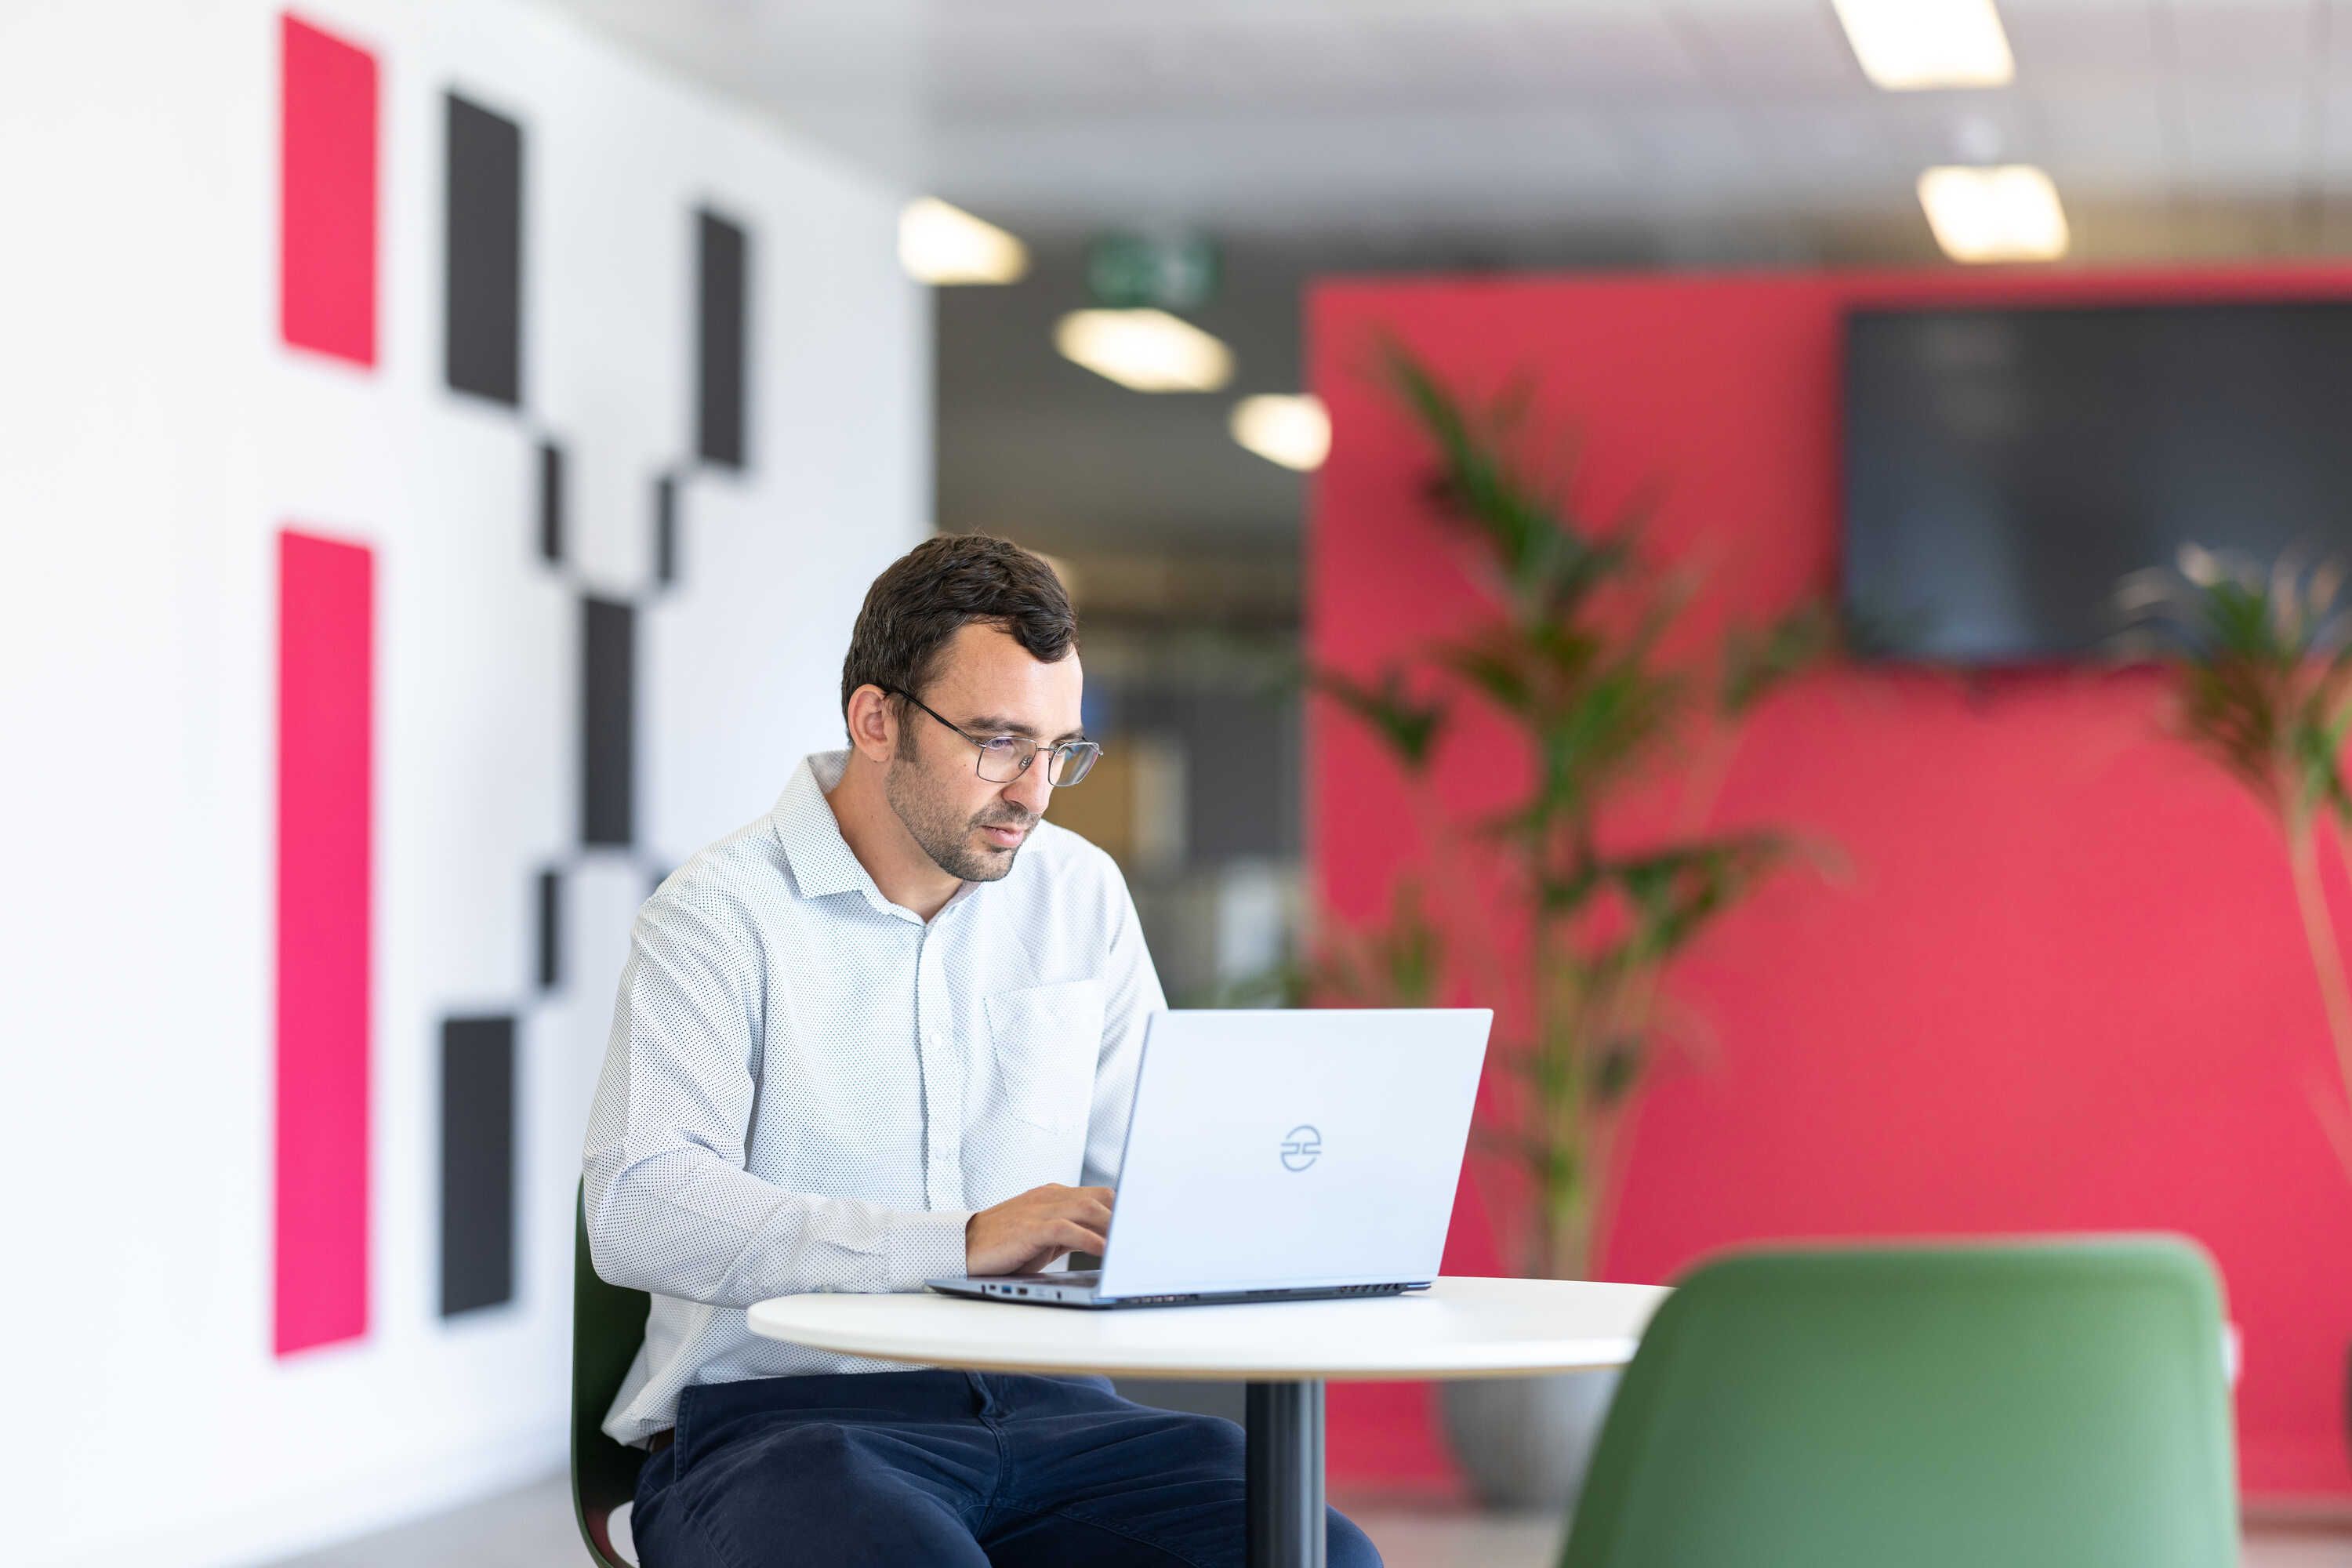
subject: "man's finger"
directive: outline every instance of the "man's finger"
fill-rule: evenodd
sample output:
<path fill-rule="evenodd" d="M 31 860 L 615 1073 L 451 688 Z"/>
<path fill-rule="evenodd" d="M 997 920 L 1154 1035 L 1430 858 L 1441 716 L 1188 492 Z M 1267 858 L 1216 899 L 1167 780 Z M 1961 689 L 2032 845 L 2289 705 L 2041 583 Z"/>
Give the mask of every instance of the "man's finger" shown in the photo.
<path fill-rule="evenodd" d="M 1099 1254 L 1107 1245 L 1105 1237 L 1099 1232 L 1075 1221 L 1066 1220 L 1060 1223 L 1055 1234 L 1056 1242 L 1068 1250 L 1082 1250 Z"/>

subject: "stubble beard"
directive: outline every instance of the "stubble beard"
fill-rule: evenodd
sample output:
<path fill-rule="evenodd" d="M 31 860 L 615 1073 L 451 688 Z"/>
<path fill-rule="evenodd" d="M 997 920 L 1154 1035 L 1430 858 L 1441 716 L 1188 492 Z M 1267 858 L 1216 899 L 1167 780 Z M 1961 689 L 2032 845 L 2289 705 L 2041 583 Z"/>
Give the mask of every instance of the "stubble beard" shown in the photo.
<path fill-rule="evenodd" d="M 1028 829 L 1036 820 L 1015 807 L 1009 816 L 1002 802 L 972 816 L 961 816 L 928 777 L 914 750 L 903 741 L 885 773 L 886 801 L 921 849 L 944 872 L 961 880 L 982 882 L 1001 879 L 1010 872 L 1020 848 L 974 847 L 970 837 L 974 830 L 988 825 Z"/>

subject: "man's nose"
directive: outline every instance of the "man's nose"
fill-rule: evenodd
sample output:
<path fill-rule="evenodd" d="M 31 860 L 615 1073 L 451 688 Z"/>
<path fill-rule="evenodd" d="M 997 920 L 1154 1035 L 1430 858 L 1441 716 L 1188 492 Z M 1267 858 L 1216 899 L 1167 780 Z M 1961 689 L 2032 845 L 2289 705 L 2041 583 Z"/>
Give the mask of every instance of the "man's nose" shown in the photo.
<path fill-rule="evenodd" d="M 1034 816 L 1043 816 L 1052 790 L 1045 778 L 1048 757 L 1042 752 L 1020 776 L 1006 786 L 1003 793 L 1005 798 L 1021 805 Z"/>

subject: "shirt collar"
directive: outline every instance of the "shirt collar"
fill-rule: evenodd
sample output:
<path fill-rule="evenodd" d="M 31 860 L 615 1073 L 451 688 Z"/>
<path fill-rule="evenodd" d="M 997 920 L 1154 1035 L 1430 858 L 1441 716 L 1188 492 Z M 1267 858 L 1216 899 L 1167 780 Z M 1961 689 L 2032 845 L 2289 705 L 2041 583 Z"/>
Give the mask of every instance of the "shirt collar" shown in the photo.
<path fill-rule="evenodd" d="M 816 898 L 851 891 L 862 891 L 876 907 L 912 919 L 920 919 L 887 900 L 845 839 L 826 794 L 837 785 L 845 770 L 849 752 L 846 748 L 806 755 L 769 816 L 772 828 L 784 852 L 797 887 L 803 897 Z M 938 914 L 966 900 L 981 884 L 961 882 Z"/>
<path fill-rule="evenodd" d="M 785 854 L 798 889 L 805 898 L 864 889 L 879 892 L 845 839 L 825 794 L 843 777 L 849 752 L 845 749 L 808 754 L 799 765 L 770 816 L 772 829 Z"/>

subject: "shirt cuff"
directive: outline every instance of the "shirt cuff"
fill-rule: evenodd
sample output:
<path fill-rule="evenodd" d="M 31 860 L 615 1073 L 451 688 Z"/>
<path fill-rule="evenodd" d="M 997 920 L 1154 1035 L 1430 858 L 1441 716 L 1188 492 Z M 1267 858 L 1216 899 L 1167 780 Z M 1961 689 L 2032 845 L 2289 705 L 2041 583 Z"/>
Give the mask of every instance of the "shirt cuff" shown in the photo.
<path fill-rule="evenodd" d="M 908 1291 L 919 1289 L 928 1279 L 962 1277 L 968 1272 L 966 1229 L 973 1211 L 941 1211 L 895 1215 L 888 1232 L 887 1290 Z"/>

